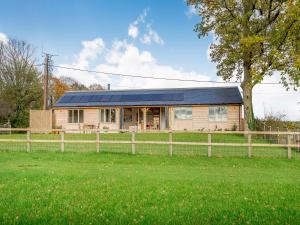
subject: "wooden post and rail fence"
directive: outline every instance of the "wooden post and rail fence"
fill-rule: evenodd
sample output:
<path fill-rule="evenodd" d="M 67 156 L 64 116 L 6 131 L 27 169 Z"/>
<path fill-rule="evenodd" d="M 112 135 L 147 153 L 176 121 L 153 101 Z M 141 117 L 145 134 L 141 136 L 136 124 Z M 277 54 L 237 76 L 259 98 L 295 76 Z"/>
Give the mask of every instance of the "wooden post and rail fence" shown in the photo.
<path fill-rule="evenodd" d="M 286 148 L 287 152 L 287 158 L 292 159 L 292 148 L 296 148 L 300 151 L 300 132 L 274 132 L 270 131 L 266 132 L 256 131 L 194 131 L 171 131 L 173 130 L 161 131 L 154 130 L 152 131 L 144 131 L 140 133 L 168 133 L 168 141 L 140 141 L 136 140 L 136 135 L 137 131 L 121 130 L 102 130 L 98 129 L 92 130 L 65 130 L 61 129 L 43 130 L 44 131 L 39 130 L 16 128 L 0 128 L 0 137 L 2 131 L 6 138 L 0 138 L 0 144 L 1 143 L 26 143 L 26 148 L 27 152 L 30 152 L 32 143 L 60 143 L 60 151 L 65 152 L 65 144 L 73 143 L 84 144 L 95 144 L 95 149 L 97 153 L 101 152 L 101 144 L 131 144 L 131 152 L 134 156 L 136 153 L 136 144 L 155 145 L 168 145 L 168 151 L 169 157 L 173 155 L 173 145 L 200 146 L 207 146 L 207 156 L 210 157 L 213 155 L 212 148 L 214 146 L 239 147 L 247 147 L 248 151 L 247 154 L 250 159 L 254 155 L 252 154 L 253 147 L 274 147 Z M 203 134 L 207 134 L 207 142 L 195 142 L 173 141 L 173 133 L 189 133 L 187 132 Z M 212 134 L 236 134 L 243 135 L 248 140 L 244 143 L 230 143 L 226 142 L 222 143 L 212 141 Z M 278 136 L 283 135 L 287 138 L 286 144 L 260 143 L 253 143 L 253 135 L 273 135 Z M 131 140 L 124 141 L 120 140 L 107 140 L 101 139 L 101 133 L 114 133 L 118 132 L 125 133 L 131 133 Z M 84 134 L 89 133 L 96 133 L 96 140 L 65 140 L 65 133 L 80 133 Z M 32 139 L 32 133 L 42 133 L 46 134 L 53 133 L 60 134 L 60 139 L 55 140 L 43 139 Z M 21 139 L 9 138 L 11 134 L 7 134 L 6 131 L 15 132 L 26 132 L 26 139 Z M 294 136 L 294 143 L 291 141 Z"/>

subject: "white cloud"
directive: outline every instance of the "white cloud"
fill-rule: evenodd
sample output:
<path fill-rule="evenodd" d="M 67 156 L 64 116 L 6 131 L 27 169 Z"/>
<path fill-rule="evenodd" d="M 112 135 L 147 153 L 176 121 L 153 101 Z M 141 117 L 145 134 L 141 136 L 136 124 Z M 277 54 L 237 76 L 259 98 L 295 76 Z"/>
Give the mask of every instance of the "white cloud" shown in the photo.
<path fill-rule="evenodd" d="M 134 39 L 136 39 L 138 37 L 139 33 L 139 28 L 140 24 L 146 23 L 145 22 L 145 18 L 147 17 L 149 10 L 147 7 L 146 9 L 144 9 L 143 13 L 140 14 L 135 21 L 129 24 L 128 31 L 128 35 Z"/>
<path fill-rule="evenodd" d="M 5 34 L 0 32 L 0 42 L 7 43 L 8 42 L 8 38 Z"/>
<path fill-rule="evenodd" d="M 116 41 L 111 48 L 107 53 L 105 57 L 105 63 L 99 64 L 96 68 L 97 71 L 105 71 L 113 73 L 122 74 L 129 74 L 145 76 L 151 76 L 171 78 L 186 79 L 209 80 L 210 77 L 199 74 L 195 72 L 188 72 L 181 69 L 176 69 L 171 66 L 159 64 L 149 51 L 144 51 L 139 49 L 133 44 L 128 43 L 125 41 Z M 138 78 L 120 77 L 112 77 L 99 75 L 99 81 L 103 79 L 107 82 L 111 82 L 114 84 L 113 87 L 123 87 L 125 86 L 135 88 L 156 88 L 175 87 L 198 86 L 202 84 L 193 82 L 185 82 L 164 80 L 142 79 Z"/>
<path fill-rule="evenodd" d="M 132 24 L 130 24 L 128 28 L 128 35 L 134 39 L 137 38 L 137 37 L 139 33 L 139 29 L 136 25 Z"/>
<path fill-rule="evenodd" d="M 69 64 L 62 64 L 59 66 L 68 67 L 69 67 L 81 69 L 89 69 L 90 67 L 90 63 L 98 58 L 103 52 L 105 48 L 105 46 L 104 41 L 100 38 L 96 38 L 96 39 L 88 41 L 82 41 L 81 43 L 83 47 L 81 51 L 80 51 L 78 55 L 75 55 L 75 60 L 73 63 Z M 75 71 L 60 68 L 56 71 L 59 77 L 60 76 L 68 76 L 74 78 L 80 82 L 86 84 L 91 84 L 99 82 L 94 76 L 87 72 Z"/>
<path fill-rule="evenodd" d="M 164 41 L 163 40 L 159 35 L 153 28 L 150 23 L 147 23 L 146 18 L 148 16 L 149 10 L 147 7 L 143 12 L 143 13 L 138 16 L 136 20 L 129 24 L 128 29 L 128 36 L 134 39 L 136 39 L 140 34 L 141 32 L 142 37 L 139 38 L 139 39 L 142 44 L 146 44 L 149 45 L 152 43 L 154 43 L 162 45 L 164 44 Z M 145 33 L 142 32 L 144 29 Z"/>
<path fill-rule="evenodd" d="M 193 16 L 197 15 L 197 9 L 193 6 L 191 5 L 190 4 L 185 12 L 185 15 L 189 18 L 193 17 Z"/>
<path fill-rule="evenodd" d="M 145 51 L 141 50 L 132 43 L 129 43 L 125 40 L 121 41 L 114 41 L 111 48 L 107 48 L 104 55 L 102 51 L 98 54 L 102 54 L 104 62 L 103 63 L 99 63 L 95 66 L 88 69 L 99 71 L 103 71 L 111 73 L 124 74 L 129 74 L 145 76 L 152 76 L 170 78 L 186 79 L 209 80 L 209 77 L 192 71 L 186 71 L 182 69 L 178 69 L 168 65 L 159 64 L 149 51 Z M 134 88 L 154 88 L 177 87 L 204 86 L 206 84 L 191 82 L 186 82 L 163 80 L 143 79 L 118 76 L 111 76 L 103 74 L 98 74 L 76 71 L 72 71 L 64 69 L 59 69 L 57 74 L 62 75 L 68 75 L 87 85 L 94 83 L 106 84 L 111 82 L 112 88 L 125 87 L 123 86 Z M 82 64 L 84 64 L 87 69 L 89 59 L 80 61 L 76 60 L 74 63 L 61 65 L 64 66 L 79 68 Z M 86 51 L 86 46 L 84 46 L 79 55 Z M 86 62 L 86 63 L 82 63 L 82 61 Z"/>
<path fill-rule="evenodd" d="M 149 12 L 149 8 L 145 8 L 142 14 L 139 15 L 137 19 L 134 23 L 136 25 L 140 23 L 145 23 L 145 19 L 147 16 Z"/>
<path fill-rule="evenodd" d="M 93 60 L 97 58 L 97 56 L 101 55 L 101 54 L 105 47 L 104 41 L 100 38 L 97 38 L 91 41 L 84 41 L 82 42 L 83 48 L 79 54 L 78 56 L 77 63 L 77 65 L 78 63 L 80 68 L 84 68 L 88 67 L 89 60 Z"/>
<path fill-rule="evenodd" d="M 163 39 L 159 36 L 157 32 L 154 30 L 153 29 L 149 23 L 147 26 L 147 33 L 144 34 L 142 38 L 140 38 L 140 41 L 144 44 L 152 44 L 150 43 L 154 42 L 158 44 L 163 45 L 164 43 Z"/>

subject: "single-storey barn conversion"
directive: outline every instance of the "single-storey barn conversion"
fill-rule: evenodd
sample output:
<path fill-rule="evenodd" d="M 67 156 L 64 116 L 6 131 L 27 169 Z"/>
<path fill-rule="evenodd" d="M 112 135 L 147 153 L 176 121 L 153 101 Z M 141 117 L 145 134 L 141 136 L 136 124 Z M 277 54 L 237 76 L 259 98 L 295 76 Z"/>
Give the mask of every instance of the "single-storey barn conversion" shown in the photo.
<path fill-rule="evenodd" d="M 241 130 L 242 108 L 243 101 L 238 87 L 208 87 L 206 88 L 187 88 L 165 89 L 123 90 L 87 91 L 76 91 L 66 92 L 55 104 L 53 110 L 53 118 L 55 127 L 65 129 L 104 129 L 119 130 L 117 129 L 162 130 L 168 129 L 177 130 L 217 130 L 234 129 Z"/>

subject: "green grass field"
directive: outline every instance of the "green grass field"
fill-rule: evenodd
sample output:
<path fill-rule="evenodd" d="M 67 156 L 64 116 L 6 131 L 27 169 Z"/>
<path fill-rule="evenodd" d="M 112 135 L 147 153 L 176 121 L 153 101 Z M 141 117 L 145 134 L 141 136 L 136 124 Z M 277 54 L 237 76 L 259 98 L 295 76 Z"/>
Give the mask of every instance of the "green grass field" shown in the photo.
<path fill-rule="evenodd" d="M 212 146 L 212 155 L 219 157 L 247 157 L 248 148 L 246 147 L 245 147 Z M 281 147 L 253 147 L 253 157 L 287 158 L 287 148 Z M 185 145 L 173 145 L 173 155 L 184 155 L 207 156 L 207 146 Z M 159 144 L 136 144 L 136 154 L 157 155 L 168 155 L 168 146 Z M 173 133 L 173 141 L 178 142 L 207 142 L 207 134 L 199 133 Z M 247 138 L 242 135 L 234 134 L 212 134 L 212 141 L 216 143 L 247 143 Z M 100 147 L 102 152 L 127 153 L 131 153 L 131 144 L 107 144 L 103 143 Z M 168 133 L 136 133 L 136 141 L 168 141 Z M 65 146 L 65 152 L 96 152 L 96 144 L 79 144 L 67 143 Z M 31 147 L 32 151 L 60 151 L 60 143 L 33 143 Z M 131 133 L 105 133 L 100 135 L 100 140 L 112 140 L 131 141 Z M 0 151 L 26 151 L 26 143 L 0 142 Z M 96 140 L 96 134 L 65 134 L 65 140 Z M 39 139 L 50 140 L 60 140 L 60 135 L 56 134 L 32 134 L 31 138 L 35 140 Z M 26 133 L 16 134 L 1 134 L 0 139 L 21 139 L 26 140 Z M 253 136 L 252 141 L 255 143 L 275 143 L 264 139 L 260 136 Z M 293 149 L 292 156 L 294 158 L 300 159 L 300 153 L 299 149 Z M 271 138 L 276 139 L 276 135 Z"/>
<path fill-rule="evenodd" d="M 7 224 L 299 224 L 300 218 L 300 165 L 299 160 L 260 158 L 212 158 L 192 156 L 159 156 L 118 154 L 107 153 L 35 152 L 27 153 L 1 151 L 0 156 L 0 224 Z"/>

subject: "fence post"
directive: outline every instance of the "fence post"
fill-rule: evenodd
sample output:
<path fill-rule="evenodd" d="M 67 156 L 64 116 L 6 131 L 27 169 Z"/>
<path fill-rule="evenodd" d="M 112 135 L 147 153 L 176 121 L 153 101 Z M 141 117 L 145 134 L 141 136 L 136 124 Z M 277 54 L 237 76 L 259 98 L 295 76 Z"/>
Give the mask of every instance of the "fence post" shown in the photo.
<path fill-rule="evenodd" d="M 291 139 L 291 135 L 288 135 L 288 149 L 287 156 L 288 154 L 288 159 L 291 159 L 292 157 L 291 145 L 290 147 L 292 140 Z"/>
<path fill-rule="evenodd" d="M 251 142 L 252 140 L 251 141 L 252 137 L 250 133 L 248 133 L 248 157 L 251 158 L 252 156 L 252 146 Z"/>
<path fill-rule="evenodd" d="M 212 147 L 211 142 L 212 138 L 211 137 L 211 133 L 208 133 L 208 157 L 211 157 L 211 153 Z"/>
<path fill-rule="evenodd" d="M 61 131 L 60 135 L 61 133 L 61 152 L 64 152 L 64 146 L 65 148 L 64 143 L 64 131 Z"/>
<path fill-rule="evenodd" d="M 266 122 L 262 123 L 264 124 L 264 132 L 266 131 Z M 266 134 L 264 133 L 264 139 L 266 139 Z"/>
<path fill-rule="evenodd" d="M 30 130 L 27 130 L 27 152 L 30 152 L 31 150 L 31 134 Z"/>
<path fill-rule="evenodd" d="M 135 133 L 136 132 L 132 131 L 131 144 L 132 142 L 132 154 L 135 155 Z"/>
<path fill-rule="evenodd" d="M 99 130 L 97 130 L 96 135 L 96 152 L 99 153 L 100 151 L 100 134 Z"/>
<path fill-rule="evenodd" d="M 173 145 L 172 144 L 173 140 L 172 135 L 172 131 L 169 131 L 169 156 L 172 156 L 173 154 Z"/>

